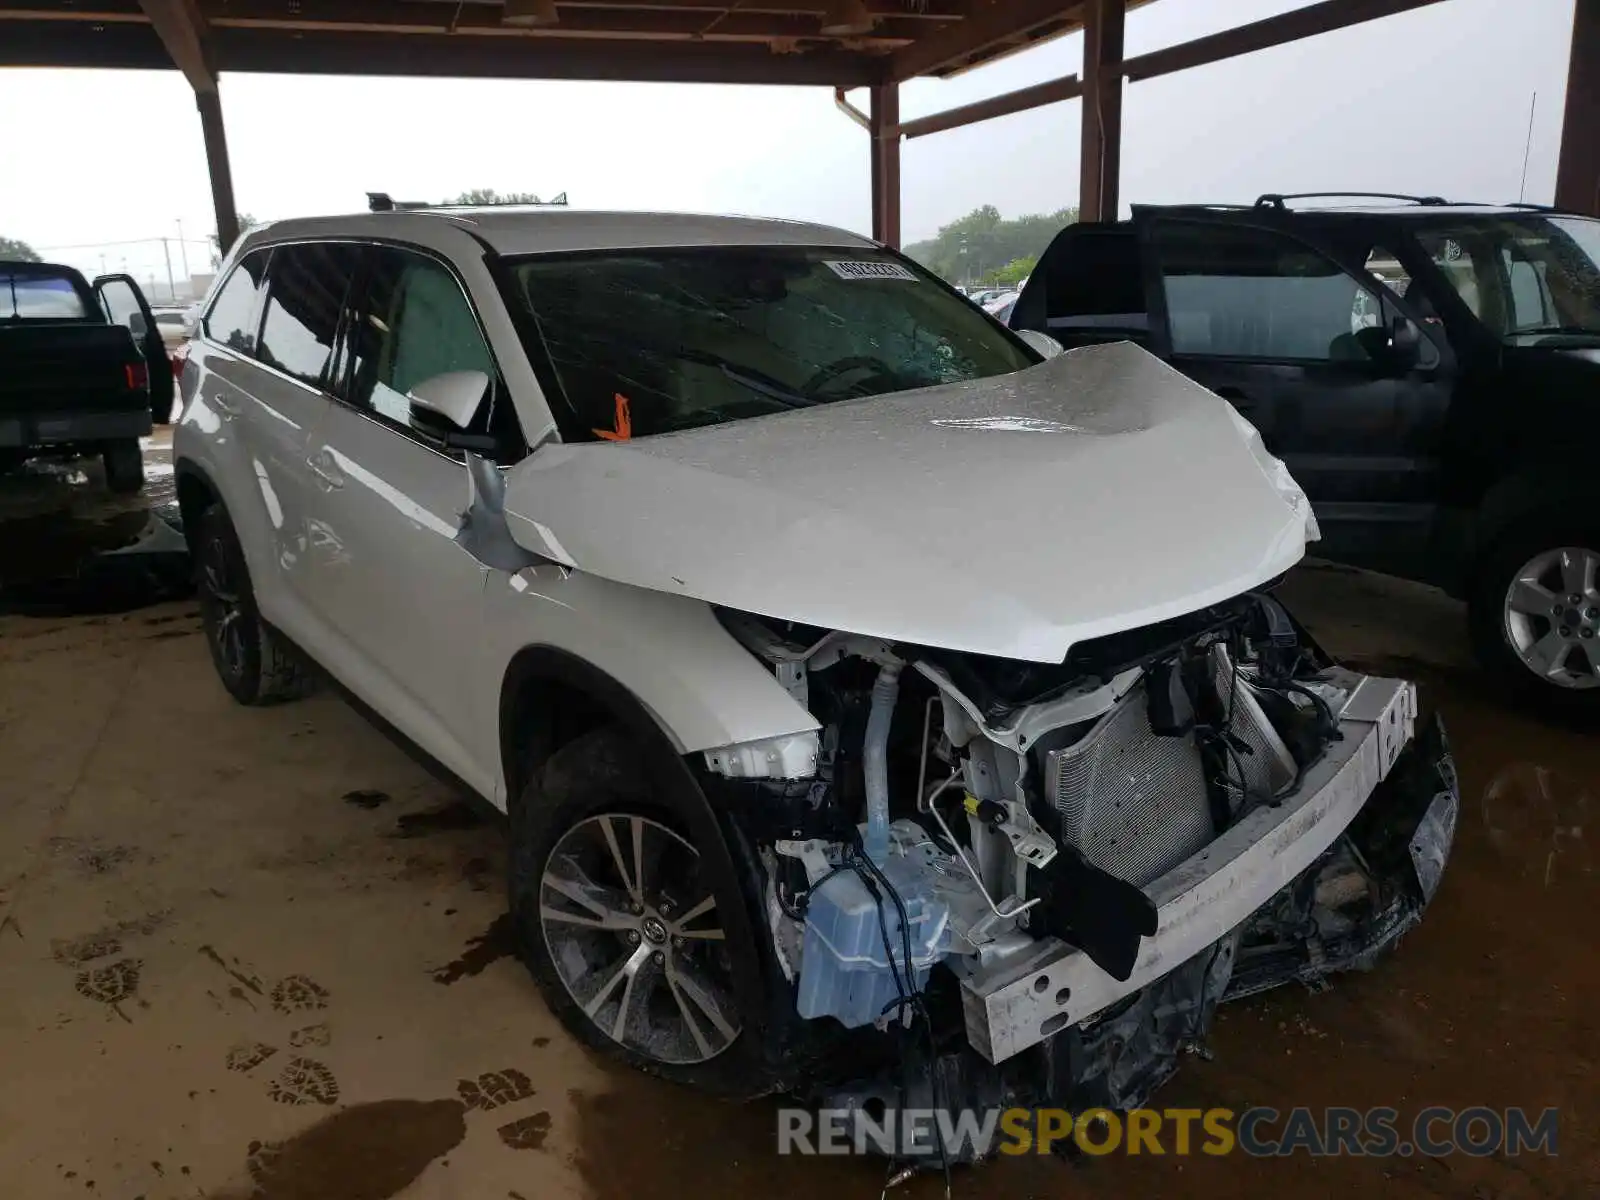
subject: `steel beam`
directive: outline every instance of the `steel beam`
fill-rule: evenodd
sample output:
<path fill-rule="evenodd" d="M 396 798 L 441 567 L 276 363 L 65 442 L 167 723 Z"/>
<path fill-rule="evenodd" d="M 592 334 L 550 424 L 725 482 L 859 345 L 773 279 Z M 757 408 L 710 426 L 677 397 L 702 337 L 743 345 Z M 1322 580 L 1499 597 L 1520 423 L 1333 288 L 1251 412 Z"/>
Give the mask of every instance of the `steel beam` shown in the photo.
<path fill-rule="evenodd" d="M 1151 78 L 1235 57 L 1423 7 L 1441 0 L 1322 0 L 1302 8 L 1125 60 L 1122 64 L 1122 74 L 1131 81 Z"/>
<path fill-rule="evenodd" d="M 312 37 L 328 31 L 513 38 L 526 40 L 701 41 L 772 42 L 810 48 L 826 45 L 817 15 L 736 11 L 717 13 L 696 10 L 585 8 L 561 5 L 559 23 L 534 27 L 503 23 L 501 6 L 416 0 L 402 5 L 389 0 L 324 0 L 314 6 L 285 7 L 281 0 L 229 0 L 227 4 L 213 3 L 206 11 L 211 28 L 296 30 Z M 887 53 L 940 26 L 898 16 L 880 18 L 874 29 L 851 40 L 853 48 Z"/>
<path fill-rule="evenodd" d="M 1574 19 L 1555 198 L 1556 206 L 1600 217 L 1600 0 L 1575 0 Z"/>
<path fill-rule="evenodd" d="M 1084 0 L 1083 99 L 1081 128 L 1079 220 L 1086 221 L 1116 220 L 1119 198 L 1123 79 L 1119 69 L 1123 54 L 1125 9 L 1122 0 Z"/>
<path fill-rule="evenodd" d="M 874 86 L 870 92 L 869 126 L 871 158 L 872 233 L 876 240 L 894 247 L 900 245 L 900 136 L 898 84 L 892 82 Z"/>
<path fill-rule="evenodd" d="M 215 90 L 217 85 L 215 68 L 210 59 L 206 43 L 204 21 L 192 0 L 140 0 L 140 6 L 151 22 L 173 62 L 183 73 L 196 93 Z"/>
<path fill-rule="evenodd" d="M 906 138 L 919 137 L 1075 98 L 1083 94 L 1083 86 L 1077 74 L 1056 79 L 901 123 L 901 133 Z"/>
<path fill-rule="evenodd" d="M 219 92 L 213 88 L 209 90 L 197 90 L 195 95 L 201 121 L 212 193 L 219 245 L 224 255 L 240 234 Z"/>
<path fill-rule="evenodd" d="M 1081 0 L 972 0 L 969 15 L 961 22 L 922 36 L 913 44 L 893 54 L 890 69 L 893 78 L 901 81 L 923 74 L 947 75 L 1031 45 L 1038 40 L 1074 28 Z"/>

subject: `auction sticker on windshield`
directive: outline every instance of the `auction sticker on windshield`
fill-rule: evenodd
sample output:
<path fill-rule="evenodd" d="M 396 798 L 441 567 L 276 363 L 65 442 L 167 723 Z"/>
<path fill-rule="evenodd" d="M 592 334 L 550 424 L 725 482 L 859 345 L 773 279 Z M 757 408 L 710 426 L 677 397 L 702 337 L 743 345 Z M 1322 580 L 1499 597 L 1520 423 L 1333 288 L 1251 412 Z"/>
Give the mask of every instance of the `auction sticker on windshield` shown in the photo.
<path fill-rule="evenodd" d="M 916 282 L 916 275 L 897 263 L 876 261 L 827 261 L 826 265 L 840 277 L 847 280 L 882 279 L 906 280 Z"/>

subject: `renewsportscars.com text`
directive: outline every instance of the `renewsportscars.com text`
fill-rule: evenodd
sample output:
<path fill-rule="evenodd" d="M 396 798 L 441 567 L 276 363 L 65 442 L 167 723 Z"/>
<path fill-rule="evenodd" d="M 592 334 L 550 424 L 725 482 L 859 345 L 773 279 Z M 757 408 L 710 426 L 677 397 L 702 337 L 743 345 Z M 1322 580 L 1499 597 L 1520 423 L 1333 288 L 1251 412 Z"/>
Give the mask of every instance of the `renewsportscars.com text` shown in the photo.
<path fill-rule="evenodd" d="M 1430 1106 L 1406 1117 L 1392 1107 L 1271 1108 L 1141 1109 L 1119 1112 L 1097 1108 L 1075 1113 L 1062 1109 L 961 1110 L 891 1109 L 874 1115 L 861 1110 L 779 1109 L 777 1146 L 779 1154 L 913 1156 L 946 1153 L 969 1157 L 1052 1153 L 1073 1149 L 1088 1155 L 1196 1155 L 1408 1157 L 1412 1156 L 1558 1154 L 1559 1110 L 1553 1109 Z"/>

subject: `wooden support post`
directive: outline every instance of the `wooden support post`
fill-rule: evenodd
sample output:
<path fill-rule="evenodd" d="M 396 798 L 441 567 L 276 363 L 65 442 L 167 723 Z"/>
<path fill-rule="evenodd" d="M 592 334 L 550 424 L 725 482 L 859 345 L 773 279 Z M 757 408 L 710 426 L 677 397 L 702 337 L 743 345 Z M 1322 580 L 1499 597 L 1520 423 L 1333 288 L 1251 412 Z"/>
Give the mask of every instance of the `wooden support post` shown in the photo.
<path fill-rule="evenodd" d="M 1600 0 L 1575 0 L 1574 19 L 1560 152 L 1555 192 L 1556 206 L 1600 217 Z"/>
<path fill-rule="evenodd" d="M 1118 214 L 1123 84 L 1121 65 L 1124 43 L 1124 0 L 1084 0 L 1083 99 L 1079 219 L 1085 221 L 1114 221 Z"/>
<path fill-rule="evenodd" d="M 235 201 L 219 91 L 213 87 L 195 91 L 197 107 L 200 113 L 215 214 L 217 234 L 221 252 L 225 256 L 240 232 Z"/>
<path fill-rule="evenodd" d="M 898 249 L 901 240 L 900 217 L 900 138 L 898 83 L 890 82 L 873 86 L 870 90 L 869 128 L 871 155 L 872 232 L 874 239 Z"/>

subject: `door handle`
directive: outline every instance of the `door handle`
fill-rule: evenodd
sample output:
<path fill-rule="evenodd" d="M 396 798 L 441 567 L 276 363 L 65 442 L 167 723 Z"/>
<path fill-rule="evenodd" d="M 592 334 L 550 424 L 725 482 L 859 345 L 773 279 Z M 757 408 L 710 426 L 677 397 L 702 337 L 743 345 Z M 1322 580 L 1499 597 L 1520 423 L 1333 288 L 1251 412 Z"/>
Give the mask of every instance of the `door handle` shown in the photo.
<path fill-rule="evenodd" d="M 325 491 L 332 491 L 343 486 L 345 479 L 335 466 L 331 455 L 325 450 L 306 458 L 306 465 L 319 481 L 319 486 Z"/>
<path fill-rule="evenodd" d="M 208 398 L 210 405 L 226 418 L 238 417 L 241 407 L 237 401 L 225 398 L 219 394 L 214 394 Z"/>

